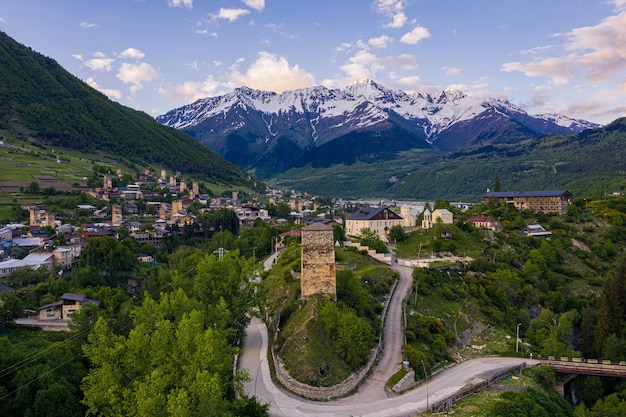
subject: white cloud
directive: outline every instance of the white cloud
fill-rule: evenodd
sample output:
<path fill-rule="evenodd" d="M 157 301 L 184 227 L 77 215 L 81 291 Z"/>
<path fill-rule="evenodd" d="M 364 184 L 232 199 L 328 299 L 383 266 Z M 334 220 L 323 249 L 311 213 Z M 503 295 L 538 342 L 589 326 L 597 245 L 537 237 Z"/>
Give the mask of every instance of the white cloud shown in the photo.
<path fill-rule="evenodd" d="M 81 28 L 89 29 L 90 28 L 97 28 L 101 27 L 99 25 L 95 23 L 85 22 L 81 22 L 80 25 Z"/>
<path fill-rule="evenodd" d="M 402 12 L 393 15 L 392 21 L 384 26 L 384 27 L 397 29 L 402 28 L 408 19 L 406 15 Z"/>
<path fill-rule="evenodd" d="M 405 34 L 400 38 L 400 42 L 408 44 L 415 44 L 422 40 L 430 37 L 430 32 L 425 28 L 420 26 L 416 26 L 412 31 Z"/>
<path fill-rule="evenodd" d="M 308 87 L 314 85 L 314 77 L 309 73 L 301 68 L 297 65 L 290 66 L 286 58 L 278 56 L 269 52 L 262 51 L 258 55 L 257 60 L 250 65 L 244 75 L 236 71 L 231 75 L 230 84 L 234 87 L 245 85 L 251 88 L 267 91 L 273 91 L 279 93 L 289 90 Z"/>
<path fill-rule="evenodd" d="M 92 70 L 97 71 L 111 71 L 112 65 L 116 60 L 109 58 L 93 58 L 95 59 L 90 59 L 84 62 L 83 65 Z"/>
<path fill-rule="evenodd" d="M 540 56 L 529 62 L 514 61 L 503 64 L 501 69 L 507 72 L 518 71 L 529 77 L 550 77 L 555 85 L 563 85 L 572 81 L 581 74 L 589 84 L 596 86 L 608 81 L 613 81 L 616 76 L 624 79 L 624 73 L 626 69 L 626 50 L 624 46 L 626 42 L 626 0 L 614 0 L 616 14 L 605 19 L 595 26 L 590 26 L 575 28 L 569 32 L 557 36 L 565 38 L 565 42 L 561 45 L 562 54 L 558 55 L 558 48 L 534 48 L 533 51 L 553 54 L 553 56 Z"/>
<path fill-rule="evenodd" d="M 463 71 L 463 69 L 461 68 L 444 66 L 442 69 L 443 73 L 447 76 L 453 76 L 460 75 Z"/>
<path fill-rule="evenodd" d="M 407 19 L 404 10 L 407 4 L 407 0 L 376 0 L 374 3 L 374 9 L 379 13 L 383 15 L 392 19 L 392 21 L 383 26 L 389 28 L 400 28 L 406 23 Z"/>
<path fill-rule="evenodd" d="M 168 0 L 168 6 L 171 7 L 182 7 L 190 10 L 193 9 L 193 0 Z"/>
<path fill-rule="evenodd" d="M 80 54 L 72 54 L 71 56 L 75 58 L 80 61 L 83 61 L 84 59 L 82 55 Z"/>
<path fill-rule="evenodd" d="M 97 84 L 97 83 L 94 78 L 89 77 L 86 81 L 88 85 L 104 94 L 110 98 L 118 100 L 121 99 L 122 95 L 120 90 L 103 88 Z"/>
<path fill-rule="evenodd" d="M 377 71 L 385 69 L 384 60 L 376 55 L 364 50 L 359 51 L 353 56 L 349 58 L 349 62 L 340 67 L 347 75 L 348 78 L 343 81 L 342 84 L 346 84 L 352 81 L 367 78 L 372 79 L 376 79 L 376 75 Z"/>
<path fill-rule="evenodd" d="M 133 95 L 139 90 L 143 88 L 143 83 L 152 81 L 158 77 L 158 73 L 150 64 L 146 63 L 133 64 L 127 63 L 122 63 L 116 76 L 125 84 L 133 84 L 130 88 L 131 92 Z"/>
<path fill-rule="evenodd" d="M 368 39 L 368 44 L 374 47 L 379 48 L 386 48 L 388 43 L 392 42 L 393 38 L 389 36 L 385 35 L 381 35 L 383 36 Z"/>
<path fill-rule="evenodd" d="M 220 8 L 217 15 L 218 18 L 228 20 L 232 22 L 236 21 L 239 18 L 245 15 L 250 14 L 250 11 L 246 9 L 234 9 Z"/>
<path fill-rule="evenodd" d="M 137 49 L 133 48 L 127 48 L 127 49 L 120 53 L 120 57 L 125 58 L 140 59 L 144 57 L 145 55 L 143 52 Z"/>
<path fill-rule="evenodd" d="M 221 84 L 213 79 L 210 75 L 204 82 L 197 82 L 190 81 L 177 85 L 172 91 L 163 89 L 159 89 L 159 93 L 174 100 L 186 103 L 189 103 L 208 96 L 213 96 L 221 92 L 219 90 Z"/>
<path fill-rule="evenodd" d="M 94 57 L 99 58 L 104 58 L 107 56 L 102 52 L 95 52 L 93 53 Z"/>
<path fill-rule="evenodd" d="M 404 70 L 413 71 L 418 69 L 419 65 L 415 56 L 408 54 L 381 56 L 376 55 L 364 49 L 358 51 L 352 56 L 348 58 L 348 62 L 339 68 L 347 74 L 336 81 L 340 85 L 344 85 L 357 80 L 367 78 L 374 79 L 378 79 L 377 74 L 390 68 L 401 68 Z M 388 75 L 392 78 L 398 78 L 394 71 Z"/>
<path fill-rule="evenodd" d="M 265 0 L 242 0 L 244 4 L 248 5 L 247 6 L 260 12 L 261 11 L 265 8 Z"/>

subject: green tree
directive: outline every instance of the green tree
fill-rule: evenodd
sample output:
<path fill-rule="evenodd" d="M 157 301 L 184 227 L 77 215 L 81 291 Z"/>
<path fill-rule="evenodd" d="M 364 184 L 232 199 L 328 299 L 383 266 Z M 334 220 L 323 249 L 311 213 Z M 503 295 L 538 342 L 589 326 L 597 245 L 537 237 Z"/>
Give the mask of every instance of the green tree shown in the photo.
<path fill-rule="evenodd" d="M 496 173 L 494 180 L 494 184 L 493 189 L 494 192 L 500 192 L 501 190 L 501 184 L 500 177 L 499 173 Z"/>
<path fill-rule="evenodd" d="M 347 239 L 346 235 L 345 230 L 341 225 L 337 224 L 333 224 L 333 236 L 334 242 L 338 242 L 342 243 L 346 241 Z"/>
<path fill-rule="evenodd" d="M 0 320 L 3 327 L 7 327 L 14 323 L 15 319 L 18 317 L 22 310 L 23 306 L 22 302 L 14 291 L 10 291 L 6 292 L 0 293 Z"/>
<path fill-rule="evenodd" d="M 388 253 L 389 251 L 388 247 L 372 229 L 365 227 L 360 230 L 358 237 L 362 245 L 367 246 L 372 249 L 379 253 Z"/>
<path fill-rule="evenodd" d="M 407 239 L 407 235 L 401 225 L 395 225 L 390 228 L 389 233 L 389 237 L 393 239 L 393 240 L 397 242 L 401 242 Z"/>

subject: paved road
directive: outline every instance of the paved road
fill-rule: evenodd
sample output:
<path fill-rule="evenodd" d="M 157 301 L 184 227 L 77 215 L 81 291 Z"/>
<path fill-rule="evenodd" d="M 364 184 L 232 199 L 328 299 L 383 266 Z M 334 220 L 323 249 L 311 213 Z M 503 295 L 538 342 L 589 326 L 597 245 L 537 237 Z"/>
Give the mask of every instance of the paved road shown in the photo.
<path fill-rule="evenodd" d="M 403 342 L 402 317 L 402 300 L 406 295 L 411 285 L 411 268 L 396 265 L 392 267 L 400 273 L 398 285 L 390 303 L 384 329 L 385 344 L 384 354 L 369 379 L 360 386 L 356 394 L 349 397 L 327 402 L 316 402 L 302 399 L 275 385 L 271 378 L 267 359 L 268 335 L 266 326 L 260 319 L 254 318 L 246 330 L 246 334 L 242 346 L 243 350 L 238 367 L 248 369 L 252 381 L 244 383 L 244 390 L 248 395 L 257 397 L 261 402 L 270 404 L 270 415 L 277 417 L 323 416 L 352 417 L 356 416 L 369 417 L 398 417 L 411 416 L 426 410 L 427 404 L 445 398 L 469 384 L 477 382 L 501 369 L 524 362 L 531 363 L 539 362 L 516 358 L 482 358 L 464 362 L 446 370 L 425 384 L 403 395 L 388 397 L 384 389 L 385 384 L 389 378 L 400 366 L 402 358 L 400 350 Z M 266 269 L 271 267 L 271 261 L 265 263 Z"/>
<path fill-rule="evenodd" d="M 384 348 L 382 357 L 372 371 L 371 375 L 358 389 L 356 395 L 350 400 L 356 402 L 366 400 L 373 400 L 384 399 L 388 397 L 384 387 L 386 383 L 393 374 L 400 369 L 402 362 L 401 348 L 404 343 L 404 331 L 402 327 L 402 301 L 406 296 L 412 285 L 411 268 L 395 264 L 391 267 L 399 273 L 398 284 L 390 301 L 384 325 Z"/>
<path fill-rule="evenodd" d="M 261 402 L 270 404 L 270 415 L 277 417 L 309 417 L 313 416 L 328 417 L 332 416 L 341 417 L 392 417 L 411 416 L 426 410 L 427 401 L 430 403 L 445 398 L 470 383 L 475 383 L 501 369 L 525 362 L 534 364 L 539 362 L 520 358 L 483 358 L 467 361 L 456 365 L 439 374 L 428 382 L 405 394 L 390 398 L 368 398 L 358 393 L 353 396 L 329 402 L 314 402 L 297 397 L 279 388 L 272 382 L 266 354 L 268 343 L 267 329 L 261 319 L 255 318 L 246 330 L 246 336 L 243 343 L 243 353 L 240 359 L 240 367 L 249 369 L 251 381 L 244 384 L 245 391 L 248 395 L 257 397 Z"/>

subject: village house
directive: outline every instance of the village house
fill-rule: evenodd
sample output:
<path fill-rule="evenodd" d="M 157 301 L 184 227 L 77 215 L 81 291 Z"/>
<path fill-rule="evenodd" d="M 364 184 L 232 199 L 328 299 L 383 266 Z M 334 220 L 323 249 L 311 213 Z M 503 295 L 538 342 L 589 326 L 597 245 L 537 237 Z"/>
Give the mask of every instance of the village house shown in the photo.
<path fill-rule="evenodd" d="M 43 306 L 39 308 L 39 320 L 69 320 L 74 312 L 80 311 L 83 305 L 87 303 L 92 303 L 99 307 L 101 301 L 88 299 L 84 294 L 65 293 L 61 296 L 61 300 Z"/>
<path fill-rule="evenodd" d="M 545 230 L 545 228 L 538 224 L 532 224 L 534 225 L 529 225 L 524 229 L 520 232 L 524 236 L 531 237 L 542 238 L 550 240 L 553 232 Z"/>
<path fill-rule="evenodd" d="M 488 218 L 484 216 L 477 216 L 470 219 L 470 223 L 471 222 L 475 228 L 486 230 L 491 230 L 497 232 L 503 231 L 501 225 L 495 220 Z"/>
<path fill-rule="evenodd" d="M 389 232 L 392 227 L 397 225 L 402 226 L 404 219 L 399 215 L 387 207 L 380 208 L 372 207 L 364 207 L 353 213 L 346 219 L 346 233 L 350 236 L 358 236 L 362 228 L 368 228 L 370 229 L 380 236 L 385 237 Z"/>
<path fill-rule="evenodd" d="M 483 195 L 483 201 L 486 203 L 494 202 L 512 204 L 518 211 L 531 210 L 547 213 L 555 213 L 561 215 L 566 214 L 568 205 L 572 202 L 573 198 L 572 194 L 566 190 L 551 190 L 547 191 L 523 191 L 501 192 L 488 192 Z"/>

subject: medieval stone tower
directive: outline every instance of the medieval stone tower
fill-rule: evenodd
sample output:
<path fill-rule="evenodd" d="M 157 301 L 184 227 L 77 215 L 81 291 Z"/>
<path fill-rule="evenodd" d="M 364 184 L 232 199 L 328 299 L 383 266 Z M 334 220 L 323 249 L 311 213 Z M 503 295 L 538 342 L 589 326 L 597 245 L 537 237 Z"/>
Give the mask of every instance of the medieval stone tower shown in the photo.
<path fill-rule="evenodd" d="M 331 226 L 315 222 L 302 229 L 301 279 L 301 288 L 302 298 L 307 298 L 315 294 L 320 294 L 336 299 L 336 280 L 335 255 L 333 241 L 333 230 Z"/>
<path fill-rule="evenodd" d="M 110 173 L 106 173 L 105 175 L 104 173 L 103 188 L 106 190 L 110 190 L 113 188 L 112 183 L 112 176 Z"/>
<path fill-rule="evenodd" d="M 120 225 L 122 222 L 122 209 L 121 205 L 112 205 L 112 224 L 115 225 Z"/>

